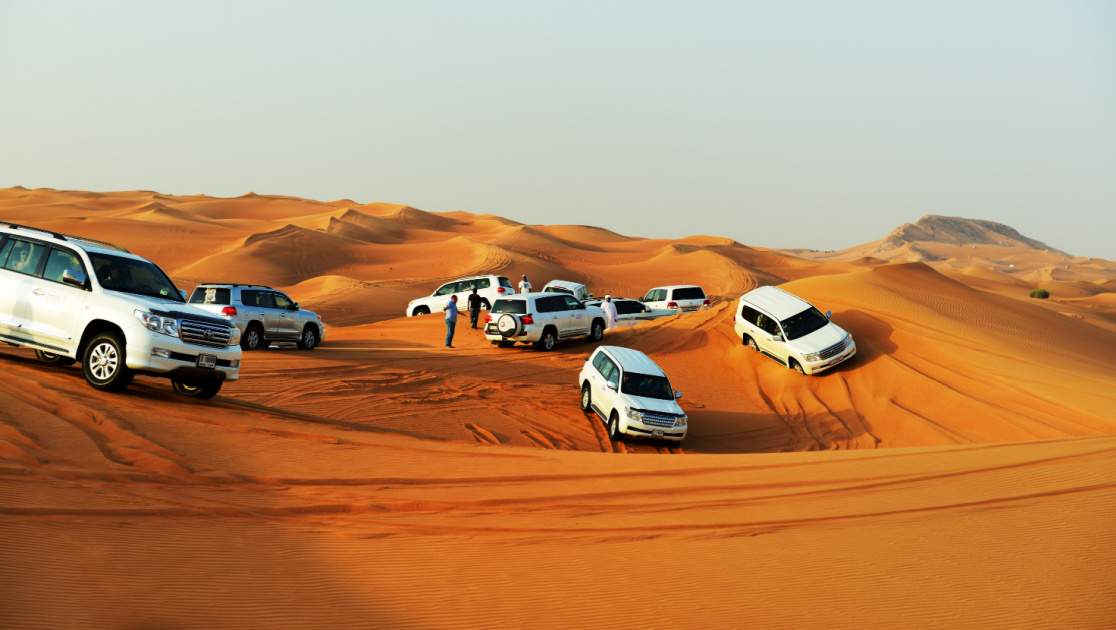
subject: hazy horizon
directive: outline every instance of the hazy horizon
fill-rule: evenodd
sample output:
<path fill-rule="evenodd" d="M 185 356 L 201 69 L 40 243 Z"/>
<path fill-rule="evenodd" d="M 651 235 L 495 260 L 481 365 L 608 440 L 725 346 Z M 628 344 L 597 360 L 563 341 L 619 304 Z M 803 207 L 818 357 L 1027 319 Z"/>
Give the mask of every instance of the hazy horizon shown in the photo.
<path fill-rule="evenodd" d="M 426 210 L 492 213 L 525 223 L 597 225 L 627 235 L 676 238 L 707 233 L 762 247 L 837 250 L 881 238 L 892 229 L 931 214 L 997 221 L 1070 254 L 1116 259 L 1116 5 L 1101 2 L 780 4 L 716 3 L 683 6 L 641 3 L 567 3 L 556 9 L 501 2 L 400 4 L 256 2 L 167 5 L 133 2 L 0 2 L 0 186 L 102 191 L 144 189 L 167 194 L 233 197 L 248 193 L 405 204 Z"/>

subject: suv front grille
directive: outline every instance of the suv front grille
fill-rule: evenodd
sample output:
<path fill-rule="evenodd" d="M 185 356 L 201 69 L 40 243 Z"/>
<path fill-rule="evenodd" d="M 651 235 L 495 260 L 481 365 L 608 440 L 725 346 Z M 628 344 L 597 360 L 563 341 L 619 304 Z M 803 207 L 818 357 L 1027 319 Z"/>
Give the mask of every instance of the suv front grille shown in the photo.
<path fill-rule="evenodd" d="M 640 410 L 643 416 L 643 424 L 650 426 L 669 428 L 674 426 L 677 417 L 672 415 L 667 415 L 653 412 Z"/>
<path fill-rule="evenodd" d="M 215 325 L 202 322 L 182 319 L 179 323 L 180 338 L 185 343 L 217 348 L 227 347 L 231 336 L 231 329 L 226 326 Z"/>
<path fill-rule="evenodd" d="M 844 351 L 850 344 L 852 340 L 851 336 L 847 336 L 842 341 L 830 347 L 825 349 L 818 353 L 820 359 L 827 359 L 837 355 Z"/>

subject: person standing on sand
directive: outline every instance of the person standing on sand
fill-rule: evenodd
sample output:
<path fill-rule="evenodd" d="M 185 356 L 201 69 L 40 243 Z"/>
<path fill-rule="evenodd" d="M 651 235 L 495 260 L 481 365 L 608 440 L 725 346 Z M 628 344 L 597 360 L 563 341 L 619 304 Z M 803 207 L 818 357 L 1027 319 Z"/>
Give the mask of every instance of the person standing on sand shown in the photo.
<path fill-rule="evenodd" d="M 600 305 L 606 316 L 606 330 L 610 330 L 617 327 L 618 313 L 610 294 L 605 296 L 605 301 Z"/>
<path fill-rule="evenodd" d="M 531 283 L 529 281 L 527 275 L 523 275 L 522 280 L 519 284 L 519 294 L 530 293 L 532 289 Z"/>
<path fill-rule="evenodd" d="M 482 299 L 477 292 L 477 288 L 474 287 L 471 294 L 468 296 L 467 303 L 470 316 L 471 329 L 477 329 L 479 315 L 482 305 Z"/>
<path fill-rule="evenodd" d="M 443 309 L 446 314 L 445 319 L 447 330 L 445 345 L 446 348 L 455 348 L 452 344 L 456 325 L 458 312 L 457 305 L 457 295 L 452 295 L 449 302 Z"/>

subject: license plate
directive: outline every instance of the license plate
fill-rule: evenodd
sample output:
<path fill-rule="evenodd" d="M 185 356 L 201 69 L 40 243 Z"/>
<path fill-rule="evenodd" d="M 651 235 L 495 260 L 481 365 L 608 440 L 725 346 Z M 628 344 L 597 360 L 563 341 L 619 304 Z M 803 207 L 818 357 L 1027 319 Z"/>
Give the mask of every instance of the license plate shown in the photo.
<path fill-rule="evenodd" d="M 653 437 L 663 437 L 664 435 L 664 431 L 660 430 L 653 430 L 652 433 Z"/>
<path fill-rule="evenodd" d="M 207 368 L 211 369 L 216 367 L 216 363 L 217 359 L 216 355 L 202 354 L 197 357 L 197 366 L 200 368 Z"/>
<path fill-rule="evenodd" d="M 685 312 L 692 312 L 698 310 L 698 308 L 696 307 L 687 307 L 682 309 Z"/>

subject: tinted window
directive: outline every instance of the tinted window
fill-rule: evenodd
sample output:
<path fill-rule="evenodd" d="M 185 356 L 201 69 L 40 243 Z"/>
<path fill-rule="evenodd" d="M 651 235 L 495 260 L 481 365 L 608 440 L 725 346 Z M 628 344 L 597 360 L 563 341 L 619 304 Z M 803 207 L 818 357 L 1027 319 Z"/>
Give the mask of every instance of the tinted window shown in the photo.
<path fill-rule="evenodd" d="M 196 287 L 188 303 L 197 304 L 230 305 L 230 290 L 227 288 L 214 288 Z"/>
<path fill-rule="evenodd" d="M 513 288 L 512 285 L 507 277 L 498 277 L 499 285 L 507 288 Z"/>
<path fill-rule="evenodd" d="M 451 282 L 444 285 L 437 290 L 433 295 L 440 296 L 444 296 L 452 294 L 457 292 L 457 282 Z"/>
<path fill-rule="evenodd" d="M 90 253 L 89 256 L 93 266 L 93 272 L 101 286 L 106 289 L 167 299 L 181 302 L 182 298 L 166 274 L 154 264 L 146 260 L 101 253 Z"/>
<path fill-rule="evenodd" d="M 273 293 L 271 296 L 275 304 L 275 308 L 282 309 L 293 310 L 294 306 L 290 299 L 285 295 L 278 293 Z"/>
<path fill-rule="evenodd" d="M 464 292 L 471 292 L 476 285 L 477 281 L 476 279 L 471 279 L 457 282 L 457 287 L 455 291 L 459 293 Z"/>
<path fill-rule="evenodd" d="M 806 310 L 782 321 L 781 324 L 786 333 L 787 339 L 792 340 L 808 335 L 826 326 L 829 322 L 828 318 L 815 307 L 811 307 Z"/>
<path fill-rule="evenodd" d="M 596 356 L 593 361 L 593 366 L 599 371 L 597 372 L 602 372 L 607 356 L 602 352 L 598 352 Z"/>
<path fill-rule="evenodd" d="M 602 353 L 604 360 L 600 370 L 602 375 L 606 381 L 616 381 L 618 376 L 619 370 L 612 360 Z"/>
<path fill-rule="evenodd" d="M 246 306 L 256 308 L 275 308 L 275 302 L 270 292 L 255 290 L 241 290 L 241 302 Z"/>
<path fill-rule="evenodd" d="M 627 372 L 623 376 L 620 388 L 622 393 L 635 396 L 666 400 L 674 400 L 674 393 L 667 379 L 662 376 L 649 375 Z"/>
<path fill-rule="evenodd" d="M 550 293 L 563 293 L 572 294 L 573 291 L 564 287 L 556 286 L 548 286 L 544 288 L 543 292 Z"/>
<path fill-rule="evenodd" d="M 664 301 L 666 298 L 666 290 L 660 289 L 653 292 L 654 297 L 649 301 Z"/>
<path fill-rule="evenodd" d="M 47 249 L 44 245 L 16 239 L 11 239 L 11 248 L 4 268 L 17 272 L 32 275 L 37 271 L 39 263 L 45 254 Z"/>
<path fill-rule="evenodd" d="M 541 313 L 557 312 L 566 310 L 566 306 L 565 302 L 561 296 L 554 296 L 550 297 L 537 298 L 536 302 L 536 310 Z"/>
<path fill-rule="evenodd" d="M 617 312 L 617 314 L 630 314 L 642 312 L 643 306 L 639 302 L 621 301 L 615 301 Z"/>
<path fill-rule="evenodd" d="M 63 280 L 63 273 L 68 270 L 84 274 L 84 268 L 80 260 L 74 253 L 67 250 L 53 249 L 47 257 L 47 264 L 43 276 L 44 279 L 61 283 Z"/>
<path fill-rule="evenodd" d="M 750 306 L 742 305 L 741 308 L 741 317 L 746 321 L 756 326 L 759 312 Z"/>
<path fill-rule="evenodd" d="M 757 322 L 756 323 L 759 328 L 771 335 L 777 335 L 780 331 L 778 324 L 774 319 L 764 314 L 760 313 L 757 318 Z"/>
<path fill-rule="evenodd" d="M 478 290 L 481 289 L 486 289 L 490 287 L 492 282 L 487 278 L 483 278 L 477 281 L 477 286 Z"/>
<path fill-rule="evenodd" d="M 497 299 L 493 305 L 491 311 L 492 314 L 496 314 L 509 313 L 522 315 L 527 313 L 526 300 L 519 300 Z"/>
<path fill-rule="evenodd" d="M 703 291 L 700 287 L 690 287 L 686 288 L 673 289 L 673 300 L 704 300 L 706 297 Z"/>
<path fill-rule="evenodd" d="M 565 295 L 561 298 L 565 301 L 563 306 L 564 310 L 580 310 L 584 309 L 583 304 L 577 298 L 570 295 Z"/>

